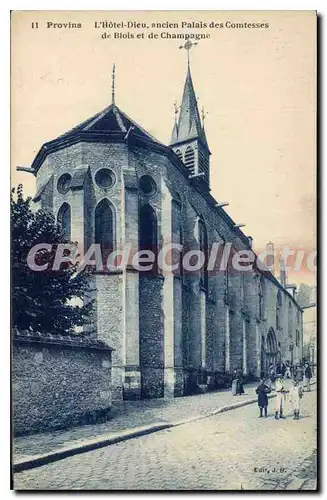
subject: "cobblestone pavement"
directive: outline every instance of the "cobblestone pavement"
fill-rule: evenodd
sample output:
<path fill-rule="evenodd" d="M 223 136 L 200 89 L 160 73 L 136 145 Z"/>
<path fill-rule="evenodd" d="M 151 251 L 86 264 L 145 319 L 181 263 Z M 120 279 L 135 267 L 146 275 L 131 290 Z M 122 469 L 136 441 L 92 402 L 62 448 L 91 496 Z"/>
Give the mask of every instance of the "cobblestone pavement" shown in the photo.
<path fill-rule="evenodd" d="M 68 430 L 51 432 L 15 438 L 13 442 L 13 450 L 14 460 L 29 456 L 36 455 L 52 451 L 59 448 L 93 438 L 105 433 L 115 433 L 142 425 L 164 422 L 171 422 L 207 414 L 223 406 L 255 397 L 255 389 L 257 383 L 245 385 L 245 395 L 233 397 L 230 390 L 172 399 L 157 399 L 117 403 L 112 410 L 112 419 L 102 424 L 80 426 Z"/>
<path fill-rule="evenodd" d="M 286 418 L 282 420 L 273 419 L 274 400 L 269 401 L 269 418 L 258 418 L 258 409 L 256 404 L 247 406 L 163 431 L 113 445 L 69 458 L 35 469 L 15 474 L 14 479 L 14 489 L 55 489 L 90 490 L 94 489 L 111 490 L 227 490 L 234 489 L 255 490 L 316 489 L 316 391 L 314 386 L 311 393 L 305 393 L 302 402 L 300 421 L 293 420 L 289 407 L 286 407 Z"/>

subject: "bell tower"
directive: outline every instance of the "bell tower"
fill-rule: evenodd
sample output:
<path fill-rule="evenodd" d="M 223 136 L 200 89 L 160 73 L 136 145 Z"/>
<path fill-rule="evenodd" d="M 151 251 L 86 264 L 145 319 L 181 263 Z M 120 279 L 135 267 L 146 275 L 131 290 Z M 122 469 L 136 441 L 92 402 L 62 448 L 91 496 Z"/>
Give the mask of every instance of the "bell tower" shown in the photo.
<path fill-rule="evenodd" d="M 189 51 L 193 44 L 189 40 L 185 45 L 179 48 L 186 48 L 188 55 L 188 61 L 186 78 L 178 120 L 177 119 L 177 110 L 175 107 L 175 122 L 170 143 L 170 146 L 185 165 L 189 171 L 190 176 L 195 176 L 202 180 L 201 184 L 207 189 L 209 189 L 210 179 L 210 171 L 209 167 L 210 157 L 210 152 L 204 128 L 204 112 L 202 116 L 202 124 L 200 117 L 191 74 L 189 59 Z"/>

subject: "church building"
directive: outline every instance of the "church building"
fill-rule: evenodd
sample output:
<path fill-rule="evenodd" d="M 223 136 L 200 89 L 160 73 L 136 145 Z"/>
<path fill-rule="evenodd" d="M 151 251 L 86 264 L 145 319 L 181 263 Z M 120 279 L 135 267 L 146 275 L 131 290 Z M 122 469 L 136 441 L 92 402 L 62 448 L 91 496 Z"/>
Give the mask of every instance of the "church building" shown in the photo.
<path fill-rule="evenodd" d="M 105 341 L 112 347 L 113 399 L 131 399 L 173 397 L 216 388 L 222 379 L 236 368 L 241 369 L 244 375 L 256 377 L 272 363 L 289 360 L 296 362 L 302 358 L 302 310 L 297 304 L 295 295 L 269 271 L 261 271 L 256 267 L 250 272 L 233 272 L 229 265 L 222 272 L 210 272 L 204 267 L 189 274 L 180 264 L 173 273 L 154 266 L 151 272 L 139 271 L 129 264 L 125 268 L 96 270 L 92 276 L 92 292 L 96 305 L 92 324 L 86 325 L 85 330 Z M 173 129 L 170 145 L 163 144 L 147 132 L 116 105 L 114 89 L 111 105 L 66 133 L 42 146 L 28 171 L 36 177 L 37 188 L 34 200 L 37 208 L 42 208 L 54 214 L 68 239 L 78 242 L 86 250 L 95 242 L 110 253 L 130 245 L 132 249 L 151 250 L 157 255 L 167 242 L 183 245 L 183 252 L 201 250 L 207 257 L 214 243 L 229 244 L 233 251 L 251 250 L 253 238 L 247 237 L 210 192 L 210 147 L 199 112 L 190 67 L 188 63 L 180 110 Z"/>

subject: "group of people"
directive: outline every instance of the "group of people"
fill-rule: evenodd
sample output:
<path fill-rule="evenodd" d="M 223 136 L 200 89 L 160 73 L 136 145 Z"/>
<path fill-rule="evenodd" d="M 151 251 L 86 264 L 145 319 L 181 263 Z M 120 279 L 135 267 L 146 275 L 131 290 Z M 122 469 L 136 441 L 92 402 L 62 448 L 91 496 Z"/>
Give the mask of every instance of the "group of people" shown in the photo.
<path fill-rule="evenodd" d="M 310 365 L 307 361 L 303 364 L 299 363 L 291 366 L 287 360 L 286 363 L 280 362 L 275 365 L 271 364 L 269 368 L 269 377 L 272 384 L 273 384 L 279 373 L 284 378 L 291 379 L 295 379 L 299 382 L 303 382 L 303 385 L 310 391 L 310 380 L 312 377 L 312 370 Z"/>
<path fill-rule="evenodd" d="M 305 362 L 303 366 L 299 363 L 293 368 L 287 364 L 279 363 L 275 366 L 271 365 L 269 369 L 269 378 L 267 379 L 262 371 L 260 383 L 255 391 L 258 396 L 258 404 L 260 412 L 259 417 L 263 417 L 263 410 L 266 418 L 267 417 L 268 399 L 268 395 L 274 387 L 276 393 L 275 408 L 275 419 L 284 418 L 284 410 L 286 395 L 289 394 L 289 401 L 292 407 L 295 420 L 299 420 L 300 410 L 300 403 L 305 388 L 310 392 L 310 380 L 312 377 L 312 371 L 309 363 Z M 293 378 L 291 387 L 287 390 L 284 385 L 284 377 L 289 378 Z"/>
<path fill-rule="evenodd" d="M 275 407 L 275 419 L 284 418 L 284 411 L 286 396 L 288 393 L 288 399 L 292 408 L 295 420 L 299 420 L 300 410 L 300 402 L 302 398 L 304 390 L 310 391 L 310 381 L 312 377 L 312 370 L 310 365 L 307 361 L 303 364 L 298 363 L 293 367 L 288 362 L 284 363 L 280 362 L 275 365 L 270 365 L 267 378 L 265 372 L 261 372 L 260 382 L 256 389 L 256 393 L 258 397 L 258 404 L 260 413 L 258 417 L 268 416 L 268 395 L 274 389 L 276 394 Z M 236 396 L 244 394 L 243 379 L 242 371 L 236 368 L 233 373 L 232 382 L 232 394 Z M 290 388 L 286 389 L 284 383 L 284 379 L 292 379 L 292 384 Z"/>

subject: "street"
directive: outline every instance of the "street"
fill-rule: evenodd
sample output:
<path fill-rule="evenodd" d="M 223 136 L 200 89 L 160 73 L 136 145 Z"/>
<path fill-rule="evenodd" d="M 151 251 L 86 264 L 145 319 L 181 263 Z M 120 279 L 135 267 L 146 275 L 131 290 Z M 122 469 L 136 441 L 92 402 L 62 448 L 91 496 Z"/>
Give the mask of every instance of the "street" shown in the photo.
<path fill-rule="evenodd" d="M 269 401 L 269 418 L 258 418 L 258 406 L 254 404 L 186 424 L 167 430 L 119 443 L 94 451 L 78 455 L 47 465 L 14 475 L 14 489 L 19 490 L 33 489 L 100 490 L 267 490 L 303 489 L 312 490 L 316 488 L 316 384 L 310 393 L 304 393 L 299 421 L 293 420 L 290 406 L 286 403 L 286 418 L 282 420 L 274 420 L 274 410 L 275 398 Z"/>

